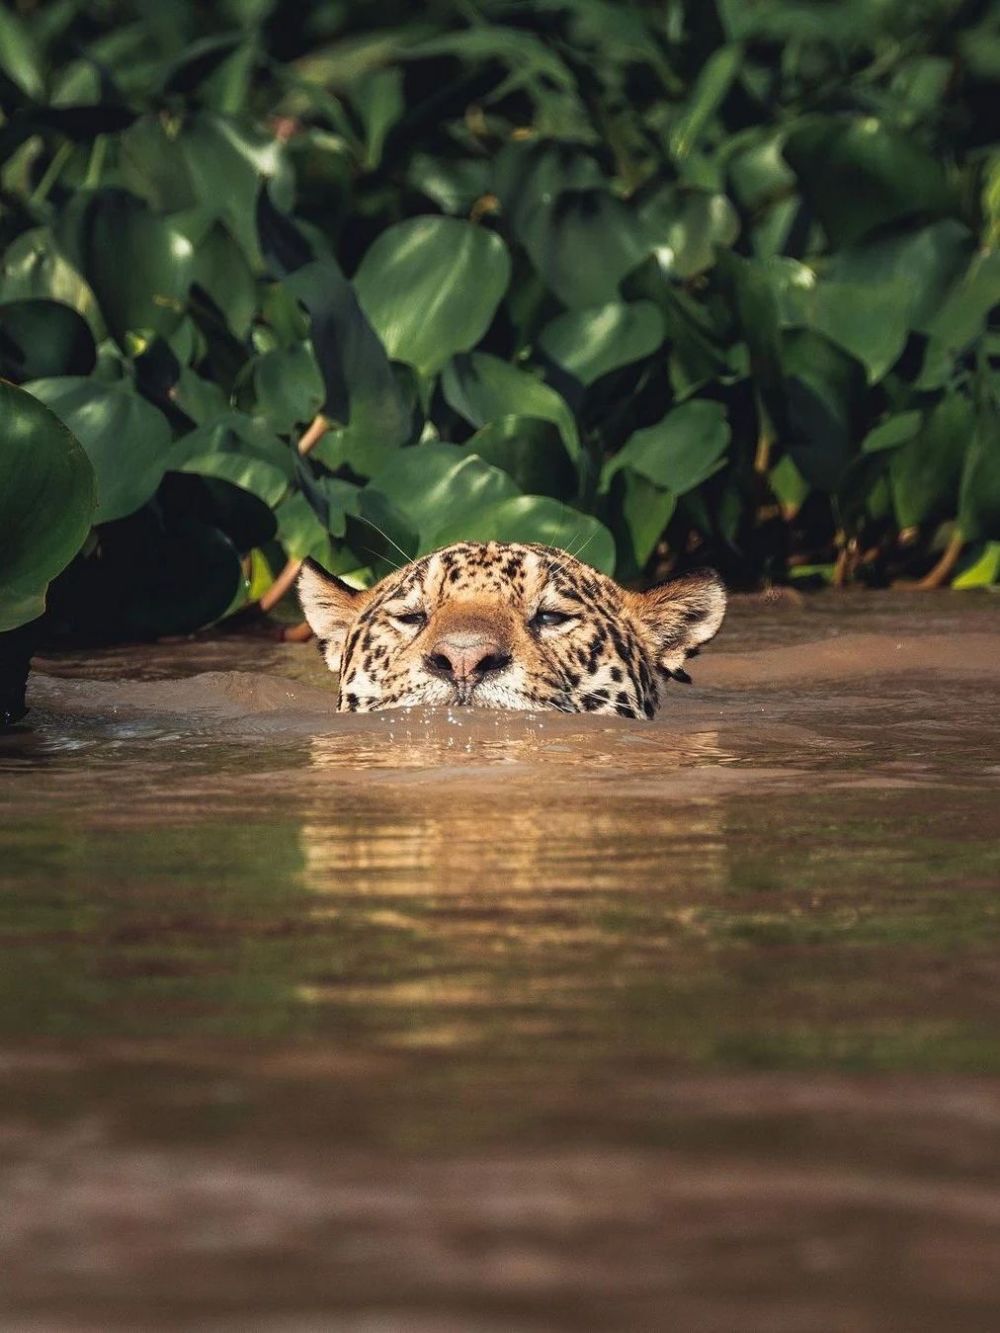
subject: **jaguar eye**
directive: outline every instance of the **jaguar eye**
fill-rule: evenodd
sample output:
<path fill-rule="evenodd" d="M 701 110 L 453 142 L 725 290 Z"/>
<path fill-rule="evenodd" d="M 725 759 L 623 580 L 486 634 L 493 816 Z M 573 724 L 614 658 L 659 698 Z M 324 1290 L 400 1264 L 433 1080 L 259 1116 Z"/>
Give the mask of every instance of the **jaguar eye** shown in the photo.
<path fill-rule="evenodd" d="M 408 626 L 418 627 L 426 624 L 427 618 L 426 614 L 421 611 L 416 611 L 404 613 L 396 614 L 392 617 L 399 623 Z"/>
<path fill-rule="evenodd" d="M 529 623 L 531 628 L 536 629 L 559 626 L 575 618 L 571 615 L 557 610 L 543 609 L 536 613 Z"/>

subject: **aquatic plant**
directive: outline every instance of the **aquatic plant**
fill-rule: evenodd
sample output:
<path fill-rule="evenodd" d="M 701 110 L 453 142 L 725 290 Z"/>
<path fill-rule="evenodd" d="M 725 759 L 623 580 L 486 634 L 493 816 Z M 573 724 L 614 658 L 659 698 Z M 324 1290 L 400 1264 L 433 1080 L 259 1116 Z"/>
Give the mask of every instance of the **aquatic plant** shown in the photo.
<path fill-rule="evenodd" d="M 47 634 L 66 640 L 132 638 L 189 632 L 247 607 L 274 604 L 302 556 L 369 579 L 398 559 L 460 536 L 541 540 L 584 549 L 584 558 L 628 581 L 654 577 L 689 559 L 714 562 L 735 582 L 790 579 L 993 583 L 1000 569 L 1000 460 L 995 308 L 1000 298 L 1000 161 L 993 111 L 1000 64 L 1000 6 L 987 0 L 771 0 L 612 4 L 602 0 L 440 0 L 425 6 L 258 1 L 130 0 L 23 1 L 0 12 L 0 374 L 24 390 L 4 393 L 5 449 L 31 395 L 73 432 L 97 475 L 92 535 L 82 470 L 46 484 L 65 507 L 55 524 L 31 520 L 26 479 L 0 498 L 19 521 L 31 576 L 2 574 L 4 627 L 36 617 L 49 579 Z"/>

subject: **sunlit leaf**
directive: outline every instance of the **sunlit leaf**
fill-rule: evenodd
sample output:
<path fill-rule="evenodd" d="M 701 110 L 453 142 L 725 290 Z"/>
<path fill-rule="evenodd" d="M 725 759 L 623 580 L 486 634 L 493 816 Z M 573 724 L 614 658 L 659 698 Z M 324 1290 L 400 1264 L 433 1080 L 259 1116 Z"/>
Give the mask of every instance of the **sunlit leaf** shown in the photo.
<path fill-rule="evenodd" d="M 990 587 L 1000 582 L 1000 541 L 993 541 L 983 544 L 969 561 L 965 564 L 951 581 L 951 586 L 957 590 Z"/>
<path fill-rule="evenodd" d="M 29 29 L 23 20 L 9 7 L 4 7 L 0 12 L 0 68 L 30 97 L 37 98 L 43 94 L 45 82 L 41 55 Z"/>
<path fill-rule="evenodd" d="M 710 268 L 715 263 L 717 248 L 732 246 L 739 234 L 739 220 L 733 205 L 724 194 L 666 185 L 643 200 L 638 211 L 638 217 L 662 267 L 681 279 L 688 279 Z"/>
<path fill-rule="evenodd" d="M 652 354 L 664 339 L 665 327 L 663 317 L 653 302 L 638 301 L 630 303 L 617 302 L 589 309 L 568 311 L 551 322 L 539 334 L 538 343 L 547 356 L 584 385 L 589 385 L 605 374 Z"/>
<path fill-rule="evenodd" d="M 500 237 L 464 221 L 440 217 L 421 217 L 401 223 L 385 231 L 367 251 L 353 281 L 361 307 L 391 358 L 411 364 L 424 374 L 436 373 L 455 354 L 473 347 L 487 330 L 510 278 L 510 262 Z"/>
<path fill-rule="evenodd" d="M 446 368 L 441 381 L 443 394 L 450 406 L 474 426 L 481 427 L 502 417 L 513 415 L 530 416 L 553 422 L 559 429 L 567 448 L 575 459 L 580 448 L 576 422 L 565 400 L 553 389 L 534 376 L 494 356 L 482 352 L 457 356 Z"/>
<path fill-rule="evenodd" d="M 123 190 L 109 189 L 79 195 L 60 221 L 58 238 L 94 293 L 108 329 L 125 351 L 129 333 L 169 333 L 181 320 L 194 268 L 195 250 L 185 235 L 166 219 L 154 215 L 141 200 Z"/>
<path fill-rule="evenodd" d="M 613 573 L 615 562 L 614 541 L 609 531 L 595 518 L 582 514 L 551 498 L 532 495 L 513 496 L 477 510 L 465 520 L 453 519 L 437 530 L 433 545 L 443 545 L 462 540 L 538 543 L 568 550 L 584 562 L 606 573 Z"/>
<path fill-rule="evenodd" d="M 94 521 L 102 523 L 129 515 L 153 496 L 164 474 L 171 433 L 166 418 L 125 383 L 104 383 L 92 378 L 68 377 L 33 381 L 24 386 L 30 394 L 47 405 L 80 442 L 90 460 L 96 476 L 98 506 Z"/>
<path fill-rule="evenodd" d="M 602 491 L 607 489 L 613 476 L 622 468 L 628 468 L 662 489 L 670 490 L 677 497 L 698 486 L 718 469 L 729 444 L 730 432 L 724 408 L 720 404 L 704 400 L 691 400 L 676 407 L 655 425 L 636 431 L 617 454 L 605 465 L 601 480 Z"/>
<path fill-rule="evenodd" d="M 411 522 L 418 536 L 421 550 L 434 549 L 439 531 L 456 529 L 473 524 L 477 513 L 517 494 L 517 487 L 509 475 L 459 446 L 441 443 L 430 443 L 419 447 L 400 451 L 372 478 L 367 491 L 377 493 Z"/>
<path fill-rule="evenodd" d="M 214 477 L 228 482 L 254 495 L 272 508 L 276 506 L 288 490 L 288 479 L 275 467 L 257 458 L 241 456 L 238 452 L 219 452 L 189 455 L 175 464 L 176 470 L 204 477 Z"/>

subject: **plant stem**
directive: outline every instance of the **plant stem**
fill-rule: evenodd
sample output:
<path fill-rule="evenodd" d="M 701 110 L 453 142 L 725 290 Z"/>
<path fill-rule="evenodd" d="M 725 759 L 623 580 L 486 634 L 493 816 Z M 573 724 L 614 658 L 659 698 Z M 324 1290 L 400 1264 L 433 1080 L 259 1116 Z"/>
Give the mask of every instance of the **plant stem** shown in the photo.
<path fill-rule="evenodd" d="M 915 586 L 919 589 L 924 590 L 940 588 L 947 582 L 965 545 L 965 539 L 960 531 L 956 529 L 940 559 L 924 578 L 918 581 Z"/>
<path fill-rule="evenodd" d="M 41 179 L 30 197 L 30 204 L 35 205 L 43 203 L 63 168 L 72 151 L 72 144 L 66 140 L 59 147 L 54 154 Z"/>
<path fill-rule="evenodd" d="M 307 455 L 316 445 L 329 428 L 329 421 L 322 413 L 318 413 L 300 439 L 298 445 L 298 451 L 301 456 Z"/>
<path fill-rule="evenodd" d="M 301 559 L 290 559 L 274 581 L 261 597 L 258 604 L 262 612 L 266 613 L 273 609 L 290 590 L 294 583 L 303 563 Z"/>
<path fill-rule="evenodd" d="M 83 184 L 83 189 L 96 189 L 100 183 L 101 178 L 107 153 L 107 135 L 100 134 L 94 139 Z"/>

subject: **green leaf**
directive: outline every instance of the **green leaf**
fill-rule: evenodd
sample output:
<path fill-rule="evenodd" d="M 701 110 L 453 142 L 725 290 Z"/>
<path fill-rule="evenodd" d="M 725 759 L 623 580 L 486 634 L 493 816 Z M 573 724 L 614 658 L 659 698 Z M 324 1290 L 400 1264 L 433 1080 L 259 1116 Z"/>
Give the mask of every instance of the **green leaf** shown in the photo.
<path fill-rule="evenodd" d="M 303 493 L 297 493 L 288 497 L 275 508 L 275 515 L 278 525 L 278 537 L 289 559 L 301 559 L 312 557 L 328 568 L 331 560 L 330 534 Z"/>
<path fill-rule="evenodd" d="M 60 221 L 58 235 L 69 256 L 94 293 L 109 331 L 125 352 L 130 350 L 127 334 L 152 332 L 166 335 L 177 326 L 182 317 L 195 262 L 195 249 L 184 234 L 166 219 L 155 216 L 141 200 L 119 189 L 109 189 L 78 195 Z"/>
<path fill-rule="evenodd" d="M 896 448 L 911 439 L 921 427 L 923 416 L 918 410 L 894 414 L 869 431 L 862 441 L 861 454 L 871 454 Z"/>
<path fill-rule="evenodd" d="M 316 261 L 305 265 L 283 280 L 282 287 L 309 310 L 313 347 L 323 376 L 325 393 L 322 409 L 329 419 L 347 428 L 338 446 L 345 460 L 373 449 L 395 448 L 407 439 L 411 426 L 411 414 L 382 344 L 365 316 L 352 287 L 332 261 Z"/>
<path fill-rule="evenodd" d="M 616 302 L 588 309 L 567 311 L 547 325 L 538 336 L 538 345 L 551 360 L 583 384 L 588 386 L 604 375 L 652 354 L 663 341 L 665 330 L 664 320 L 657 307 L 651 301 L 637 301 L 632 303 Z"/>
<path fill-rule="evenodd" d="M 683 159 L 691 153 L 726 96 L 743 60 L 743 50 L 739 44 L 726 45 L 713 52 L 700 71 L 690 94 L 685 111 L 675 124 L 670 135 L 670 151 L 675 158 Z"/>
<path fill-rule="evenodd" d="M 783 378 L 781 351 L 780 313 L 771 266 L 763 262 L 728 253 L 721 256 L 718 271 L 727 287 L 740 329 L 750 353 L 750 372 L 769 404 L 781 385 Z"/>
<path fill-rule="evenodd" d="M 446 545 L 458 540 L 493 541 L 542 544 L 568 550 L 585 563 L 608 574 L 614 573 L 615 549 L 611 533 L 597 520 L 551 498 L 520 494 L 479 509 L 466 520 L 455 519 L 439 528 L 434 539 L 434 546 Z"/>
<path fill-rule="evenodd" d="M 798 511 L 810 492 L 810 488 L 791 458 L 786 453 L 768 473 L 769 485 L 777 498 L 786 517 L 794 516 Z"/>
<path fill-rule="evenodd" d="M 727 383 L 746 374 L 744 366 L 736 372 L 730 332 L 717 328 L 712 313 L 669 280 L 654 257 L 649 257 L 624 283 L 625 295 L 653 301 L 663 317 L 667 333 L 669 371 L 674 397 L 689 397 L 704 385 L 720 380 Z M 737 256 L 728 253 L 719 260 L 736 260 Z"/>
<path fill-rule="evenodd" d="M 965 456 L 975 430 L 975 415 L 970 400 L 962 394 L 951 394 L 940 401 L 927 416 L 921 429 L 891 453 L 889 477 L 897 520 L 901 528 L 917 525 L 935 516 L 951 518 L 956 512 Z M 976 533 L 966 534 L 975 539 Z"/>
<path fill-rule="evenodd" d="M 175 465 L 170 461 L 175 470 L 204 477 L 215 477 L 226 481 L 255 496 L 274 509 L 288 490 L 288 481 L 281 471 L 260 459 L 242 456 L 234 452 L 209 452 L 186 457 Z"/>
<path fill-rule="evenodd" d="M 96 359 L 96 346 L 88 324 L 78 312 L 67 305 L 44 299 L 26 299 L 0 304 L 0 375 L 18 381 L 62 375 L 87 374 L 93 369 Z"/>
<path fill-rule="evenodd" d="M 739 236 L 739 219 L 733 206 L 724 194 L 673 185 L 662 186 L 643 201 L 638 209 L 638 217 L 663 269 L 683 281 L 712 268 L 716 260 L 718 248 L 729 248 Z"/>
<path fill-rule="evenodd" d="M 414 523 L 379 491 L 368 485 L 358 494 L 356 506 L 344 516 L 348 547 L 369 565 L 375 578 L 381 578 L 418 554 L 421 546 Z"/>
<path fill-rule="evenodd" d="M 482 427 L 490 422 L 509 415 L 530 416 L 553 422 L 558 428 L 565 444 L 575 461 L 579 455 L 579 437 L 575 420 L 565 400 L 553 389 L 534 376 L 490 354 L 473 353 L 457 356 L 445 369 L 440 383 L 447 403 L 466 420 L 476 427 Z"/>
<path fill-rule="evenodd" d="M 484 426 L 469 439 L 463 448 L 511 477 L 522 492 L 566 499 L 576 494 L 578 482 L 576 469 L 556 425 L 549 421 L 528 416 L 510 415 L 496 419 Z"/>
<path fill-rule="evenodd" d="M 456 353 L 472 348 L 486 332 L 510 279 L 510 261 L 501 238 L 470 223 L 451 218 L 427 216 L 400 223 L 383 232 L 366 253 L 355 276 L 354 287 L 364 313 L 384 345 L 390 358 L 408 363 L 426 376 L 437 372 Z"/>
<path fill-rule="evenodd" d="M 972 424 L 966 416 L 957 426 L 965 429 L 965 438 L 960 442 L 967 446 L 961 480 L 958 515 L 958 528 L 967 542 L 1000 541 L 1000 414 L 989 400 L 980 403 Z"/>
<path fill-rule="evenodd" d="M 981 546 L 971 559 L 967 561 L 951 582 L 951 587 L 957 590 L 962 590 L 989 587 L 1000 581 L 1000 541 L 991 541 Z"/>
<path fill-rule="evenodd" d="M 242 339 L 247 337 L 259 303 L 256 278 L 242 248 L 223 223 L 213 223 L 196 240 L 177 218 L 178 229 L 184 231 L 195 246 L 195 259 L 190 279 L 204 290 L 223 314 L 235 336 Z"/>
<path fill-rule="evenodd" d="M 78 439 L 95 470 L 98 501 L 95 522 L 104 523 L 131 514 L 153 496 L 164 474 L 172 432 L 164 416 L 125 382 L 108 384 L 89 378 L 68 377 L 34 381 L 24 386 L 31 395 L 45 403 Z"/>
<path fill-rule="evenodd" d="M 27 392 L 0 381 L 0 420 L 3 429 L 0 450 L 0 633 L 9 630 L 42 614 L 47 584 L 76 556 L 90 529 L 96 502 L 94 472 L 82 447 L 57 417 Z"/>
<path fill-rule="evenodd" d="M 828 493 L 835 492 L 856 449 L 865 394 L 865 379 L 862 366 L 823 335 L 804 329 L 787 331 L 782 338 L 782 361 L 786 378 L 782 403 L 782 440 L 799 470 L 811 486 Z"/>
<path fill-rule="evenodd" d="M 205 111 L 187 116 L 175 131 L 161 119 L 145 119 L 132 126 L 122 137 L 123 176 L 126 184 L 161 213 L 201 208 L 225 223 L 252 267 L 258 267 L 261 259 L 256 228 L 256 198 L 263 178 L 277 203 L 290 203 L 292 180 L 285 148 L 275 137 L 249 128 L 230 118 Z"/>
<path fill-rule="evenodd" d="M 402 71 L 396 67 L 368 72 L 357 81 L 351 90 L 350 99 L 357 111 L 363 127 L 365 143 L 364 165 L 367 170 L 374 170 L 380 163 L 386 136 L 403 114 L 405 108 Z"/>
<path fill-rule="evenodd" d="M 619 285 L 624 277 L 648 255 L 650 247 L 633 207 L 613 195 L 594 159 L 576 144 L 514 143 L 507 146 L 497 159 L 495 189 L 513 233 L 524 246 L 538 275 L 564 305 L 574 308 L 602 305 L 620 298 Z"/>
<path fill-rule="evenodd" d="M 614 525 L 620 559 L 624 575 L 634 577 L 641 573 L 655 550 L 677 506 L 677 496 L 671 491 L 655 484 L 646 477 L 626 467 L 617 472 L 611 480 L 612 512 L 617 515 Z"/>
<path fill-rule="evenodd" d="M 946 383 L 952 372 L 955 360 L 971 346 L 982 332 L 990 312 L 1000 301 L 1000 251 L 979 253 L 936 314 L 928 323 L 929 341 L 922 372 L 916 387 L 923 389 L 936 388 Z"/>
<path fill-rule="evenodd" d="M 0 68 L 24 93 L 33 98 L 42 98 L 45 82 L 42 70 L 42 60 L 35 41 L 28 27 L 9 7 L 0 9 Z"/>
<path fill-rule="evenodd" d="M 869 383 L 878 383 L 898 359 L 912 330 L 924 331 L 951 285 L 968 264 L 973 241 L 966 227 L 950 219 L 911 232 L 861 241 L 843 249 L 814 269 L 790 259 L 773 260 L 768 267 L 778 290 L 784 326 L 802 325 L 818 330 L 865 364 Z"/>
<path fill-rule="evenodd" d="M 651 247 L 634 212 L 622 201 L 602 188 L 585 190 L 564 190 L 554 199 L 543 199 L 522 223 L 517 233 L 540 277 L 565 306 L 572 308 L 583 308 L 620 300 L 620 281 L 647 257 Z"/>
<path fill-rule="evenodd" d="M 887 127 L 875 118 L 842 118 L 816 116 L 807 119 L 788 134 L 783 153 L 796 175 L 802 195 L 823 226 L 834 247 L 850 244 L 879 226 L 919 215 L 942 216 L 956 211 L 957 201 L 938 159 L 923 150 L 913 139 Z"/>
<path fill-rule="evenodd" d="M 47 299 L 67 305 L 83 316 L 96 334 L 103 336 L 103 325 L 94 295 L 80 274 L 60 252 L 50 231 L 46 228 L 32 228 L 22 233 L 8 248 L 3 259 L 3 273 L 0 279 L 0 299 L 7 301 L 36 298 Z"/>
<path fill-rule="evenodd" d="M 458 528 L 473 523 L 476 513 L 518 493 L 511 477 L 461 446 L 442 443 L 427 443 L 415 448 L 401 450 L 373 476 L 365 492 L 375 492 L 408 519 L 419 537 L 419 550 L 426 551 L 439 544 L 436 534 L 443 529 Z"/>
<path fill-rule="evenodd" d="M 282 434 L 311 421 L 319 411 L 324 401 L 324 384 L 311 348 L 305 343 L 293 347 L 277 349 L 263 354 L 251 364 L 255 402 L 263 421 L 272 432 Z"/>
<path fill-rule="evenodd" d="M 295 477 L 295 456 L 293 450 L 266 427 L 263 422 L 239 412 L 227 410 L 211 417 L 196 428 L 176 441 L 169 451 L 170 466 L 181 467 L 190 459 L 206 454 L 219 453 L 258 459 L 282 474 L 287 482 Z"/>
<path fill-rule="evenodd" d="M 444 159 L 430 153 L 417 152 L 408 160 L 407 179 L 411 188 L 430 199 L 445 213 L 455 215 L 468 214 L 476 200 L 487 193 L 490 182 L 490 170 L 488 160 L 472 158 L 455 160 Z"/>
<path fill-rule="evenodd" d="M 606 463 L 601 475 L 601 490 L 606 492 L 612 478 L 623 467 L 644 477 L 658 487 L 669 490 L 676 496 L 682 495 L 698 486 L 721 466 L 731 438 L 725 410 L 720 404 L 704 400 L 691 400 L 677 406 L 655 425 L 636 431 L 614 457 Z"/>

